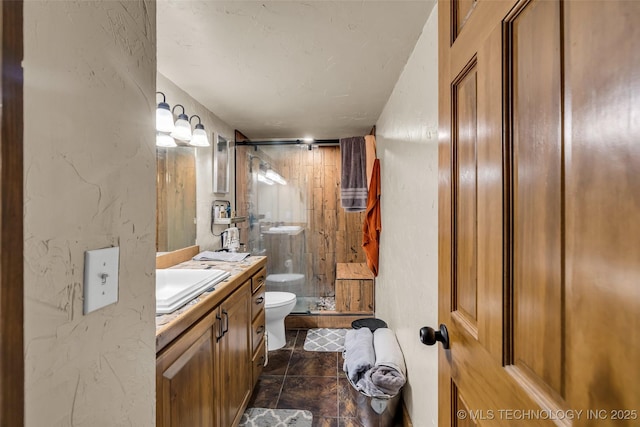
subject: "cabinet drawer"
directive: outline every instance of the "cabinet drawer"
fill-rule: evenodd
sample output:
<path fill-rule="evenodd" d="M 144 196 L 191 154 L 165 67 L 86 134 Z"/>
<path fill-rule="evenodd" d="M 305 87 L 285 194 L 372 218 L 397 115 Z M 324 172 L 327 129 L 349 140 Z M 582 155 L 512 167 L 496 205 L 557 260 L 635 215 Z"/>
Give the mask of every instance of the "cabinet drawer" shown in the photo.
<path fill-rule="evenodd" d="M 266 332 L 266 328 L 264 315 L 259 315 L 252 323 L 252 334 L 253 352 L 254 354 L 263 339 Z"/>
<path fill-rule="evenodd" d="M 266 270 L 264 267 L 258 271 L 252 278 L 252 293 L 255 293 L 259 288 L 264 286 L 265 285 L 266 277 Z"/>
<path fill-rule="evenodd" d="M 259 345 L 259 349 L 254 355 L 252 361 L 252 367 L 253 385 L 255 386 L 261 373 L 262 373 L 265 361 L 266 356 L 265 351 L 266 350 L 265 346 L 266 340 L 262 339 Z"/>
<path fill-rule="evenodd" d="M 255 319 L 256 317 L 265 306 L 265 291 L 263 286 L 261 290 L 260 288 L 256 293 L 252 295 L 252 299 L 251 308 L 252 319 Z"/>

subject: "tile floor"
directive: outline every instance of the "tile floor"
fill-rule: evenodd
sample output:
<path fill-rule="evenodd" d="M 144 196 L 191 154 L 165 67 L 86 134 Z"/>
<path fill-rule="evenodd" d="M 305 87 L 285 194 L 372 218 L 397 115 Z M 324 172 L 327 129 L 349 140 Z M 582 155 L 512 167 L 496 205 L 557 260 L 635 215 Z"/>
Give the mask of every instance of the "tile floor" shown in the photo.
<path fill-rule="evenodd" d="M 313 427 L 371 427 L 360 422 L 357 417 L 357 405 L 363 403 L 363 397 L 353 390 L 342 369 L 343 361 L 341 352 L 310 352 L 303 349 L 307 330 L 287 330 L 287 342 L 284 348 L 269 352 L 269 362 L 259 379 L 248 406 L 253 407 L 291 409 L 304 409 L 313 413 Z M 402 422 L 396 421 L 395 426 L 400 427 Z"/>

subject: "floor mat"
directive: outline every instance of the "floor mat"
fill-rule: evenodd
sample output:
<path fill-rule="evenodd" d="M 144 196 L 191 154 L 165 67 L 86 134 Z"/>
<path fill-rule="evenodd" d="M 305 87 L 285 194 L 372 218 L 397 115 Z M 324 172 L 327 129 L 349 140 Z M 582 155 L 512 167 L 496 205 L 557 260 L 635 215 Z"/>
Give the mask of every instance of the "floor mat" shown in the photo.
<path fill-rule="evenodd" d="M 311 427 L 313 417 L 311 412 L 303 410 L 285 409 L 247 408 L 242 417 L 238 427 Z"/>
<path fill-rule="evenodd" d="M 344 350 L 344 342 L 346 333 L 348 329 L 339 329 L 318 328 L 314 329 L 309 329 L 307 333 L 303 348 L 308 351 L 327 352 L 339 352 Z"/>

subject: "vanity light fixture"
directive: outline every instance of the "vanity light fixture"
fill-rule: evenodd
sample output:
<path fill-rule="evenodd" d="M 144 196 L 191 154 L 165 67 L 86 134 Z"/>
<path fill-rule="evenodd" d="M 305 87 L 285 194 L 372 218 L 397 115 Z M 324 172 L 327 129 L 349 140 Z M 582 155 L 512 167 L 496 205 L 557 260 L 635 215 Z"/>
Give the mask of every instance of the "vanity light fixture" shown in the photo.
<path fill-rule="evenodd" d="M 156 146 L 161 147 L 176 147 L 177 145 L 173 137 L 172 137 L 167 133 L 157 131 L 156 134 Z"/>
<path fill-rule="evenodd" d="M 170 107 L 168 103 L 166 103 L 166 95 L 162 92 L 156 92 L 156 95 L 159 94 L 163 96 L 163 100 L 157 105 L 156 114 L 156 130 L 160 132 L 173 132 L 174 128 L 173 115 L 171 112 Z"/>
<path fill-rule="evenodd" d="M 185 113 L 184 105 L 177 104 L 173 107 L 172 112 L 178 107 L 182 108 L 182 113 L 178 115 L 178 118 L 175 123 L 175 128 L 171 135 L 173 138 L 188 142 L 192 137 L 191 128 L 188 117 Z"/>
<path fill-rule="evenodd" d="M 193 132 L 192 138 L 190 142 L 190 145 L 198 147 L 203 147 L 210 146 L 206 131 L 205 131 L 204 127 L 201 123 L 201 118 L 197 115 L 192 115 L 189 119 L 189 124 L 194 117 L 198 117 L 198 122 L 195 126 L 195 130 Z"/>

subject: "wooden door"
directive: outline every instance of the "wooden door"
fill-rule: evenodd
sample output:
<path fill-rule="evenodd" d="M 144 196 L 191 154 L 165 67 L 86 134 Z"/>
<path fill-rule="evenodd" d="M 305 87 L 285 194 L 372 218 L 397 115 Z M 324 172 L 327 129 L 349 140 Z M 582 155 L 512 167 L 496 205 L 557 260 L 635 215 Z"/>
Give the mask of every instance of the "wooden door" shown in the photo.
<path fill-rule="evenodd" d="M 23 69 L 21 64 L 23 57 L 23 1 L 4 1 L 0 3 L 0 67 L 2 74 L 0 85 L 0 113 L 1 123 L 0 146 L 0 425 L 18 427 L 24 425 L 24 375 L 23 320 L 24 283 L 23 274 L 24 265 L 23 252 L 23 218 L 24 214 L 23 193 Z"/>
<path fill-rule="evenodd" d="M 451 348 L 439 352 L 439 425 L 623 426 L 638 425 L 640 414 L 640 333 L 640 95 L 640 1 L 454 1 L 439 2 L 440 141 L 439 162 L 439 318 L 449 329 Z"/>
<path fill-rule="evenodd" d="M 157 359 L 156 378 L 156 423 L 158 427 L 210 427 L 220 425 L 219 397 L 220 391 L 215 388 L 216 337 L 219 325 L 216 321 L 217 309 L 207 315 L 181 337 L 164 350 Z"/>
<path fill-rule="evenodd" d="M 221 405 L 222 409 L 221 426 L 230 427 L 237 425 L 249 400 L 252 388 L 251 345 L 251 280 L 248 280 L 221 304 L 221 312 L 223 335 L 219 342 L 219 379 L 218 386 L 221 392 Z"/>

